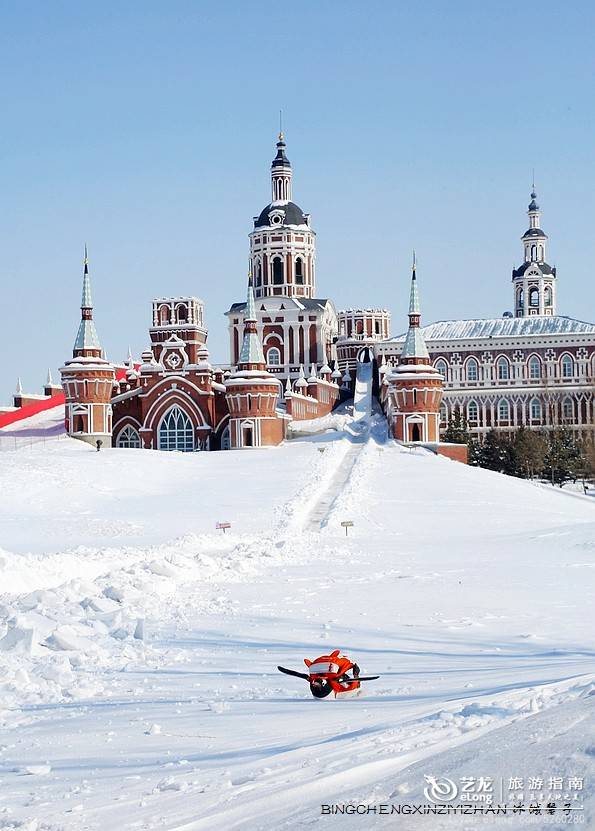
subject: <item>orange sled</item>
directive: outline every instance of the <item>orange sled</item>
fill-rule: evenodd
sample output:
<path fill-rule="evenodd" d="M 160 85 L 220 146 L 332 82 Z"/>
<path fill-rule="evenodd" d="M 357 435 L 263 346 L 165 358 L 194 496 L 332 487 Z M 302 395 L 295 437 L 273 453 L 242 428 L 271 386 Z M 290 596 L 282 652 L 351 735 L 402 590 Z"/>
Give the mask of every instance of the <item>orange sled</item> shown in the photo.
<path fill-rule="evenodd" d="M 360 689 L 362 681 L 375 680 L 381 676 L 371 676 L 361 677 L 358 665 L 352 662 L 346 657 L 340 655 L 340 650 L 335 650 L 329 655 L 324 655 L 313 660 L 303 659 L 308 669 L 308 673 L 304 673 L 277 666 L 278 670 L 285 674 L 301 678 L 308 681 L 312 695 L 316 698 L 324 698 L 334 692 L 335 696 Z"/>

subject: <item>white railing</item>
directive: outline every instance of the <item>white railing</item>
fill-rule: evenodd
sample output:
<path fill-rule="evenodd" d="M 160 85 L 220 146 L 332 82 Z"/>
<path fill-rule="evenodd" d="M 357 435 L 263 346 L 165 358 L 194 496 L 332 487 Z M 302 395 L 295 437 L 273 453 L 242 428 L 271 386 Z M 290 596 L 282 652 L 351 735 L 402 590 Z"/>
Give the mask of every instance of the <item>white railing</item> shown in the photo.
<path fill-rule="evenodd" d="M 6 452 L 15 451 L 32 448 L 35 445 L 52 443 L 58 440 L 62 440 L 67 438 L 67 434 L 34 435 L 26 436 L 8 433 L 0 433 L 0 452 Z"/>

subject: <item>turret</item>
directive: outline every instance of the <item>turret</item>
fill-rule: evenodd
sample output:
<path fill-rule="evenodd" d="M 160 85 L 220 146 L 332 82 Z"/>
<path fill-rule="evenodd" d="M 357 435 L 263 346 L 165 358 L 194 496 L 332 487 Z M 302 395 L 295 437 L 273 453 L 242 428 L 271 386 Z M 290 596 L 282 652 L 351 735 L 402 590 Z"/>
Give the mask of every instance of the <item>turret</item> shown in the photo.
<path fill-rule="evenodd" d="M 65 421 L 68 434 L 94 445 L 99 441 L 106 446 L 111 445 L 112 419 L 112 409 L 110 404 L 115 378 L 114 367 L 104 358 L 93 318 L 93 309 L 87 251 L 85 247 L 82 300 L 81 301 L 81 320 L 73 348 L 73 358 L 67 361 L 60 370 L 65 397 Z"/>

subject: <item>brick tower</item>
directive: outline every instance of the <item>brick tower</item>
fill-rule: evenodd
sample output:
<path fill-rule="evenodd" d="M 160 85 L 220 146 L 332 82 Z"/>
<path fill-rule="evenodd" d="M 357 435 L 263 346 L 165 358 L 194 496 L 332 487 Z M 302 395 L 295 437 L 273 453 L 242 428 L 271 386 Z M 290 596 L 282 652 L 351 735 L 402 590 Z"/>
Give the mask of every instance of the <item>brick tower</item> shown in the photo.
<path fill-rule="evenodd" d="M 83 285 L 81 308 L 81 320 L 73 350 L 73 357 L 60 369 L 66 402 L 65 407 L 66 430 L 70 436 L 94 444 L 99 440 L 106 446 L 111 445 L 112 419 L 112 410 L 110 402 L 115 378 L 114 368 L 103 356 L 101 347 L 93 319 L 93 309 L 87 252 L 85 245 Z"/>
<path fill-rule="evenodd" d="M 390 432 L 395 439 L 402 442 L 435 443 L 439 441 L 439 413 L 443 390 L 444 379 L 432 365 L 420 326 L 420 307 L 416 276 L 415 256 L 412 271 L 409 313 L 409 328 L 398 365 L 394 370 L 385 375 L 387 386 L 387 414 Z"/>
<path fill-rule="evenodd" d="M 244 332 L 242 346 L 236 371 L 229 375 L 225 382 L 226 396 L 230 414 L 230 440 L 232 449 L 276 445 L 283 441 L 285 433 L 285 419 L 276 409 L 281 387 L 279 381 L 267 372 L 263 349 L 257 331 L 257 321 L 252 283 L 250 278 L 244 320 Z"/>

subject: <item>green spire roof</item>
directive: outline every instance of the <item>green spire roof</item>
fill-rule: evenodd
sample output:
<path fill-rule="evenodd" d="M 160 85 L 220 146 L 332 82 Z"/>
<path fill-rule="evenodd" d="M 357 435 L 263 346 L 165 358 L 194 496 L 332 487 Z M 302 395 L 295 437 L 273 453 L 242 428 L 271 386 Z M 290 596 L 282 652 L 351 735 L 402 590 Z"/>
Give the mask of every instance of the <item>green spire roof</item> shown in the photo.
<path fill-rule="evenodd" d="M 246 326 L 244 333 L 242 347 L 239 359 L 239 364 L 265 364 L 265 360 L 262 345 L 255 326 L 251 327 Z M 253 289 L 250 280 L 248 288 L 246 311 L 244 319 L 245 323 L 256 323 L 256 316 Z"/>

